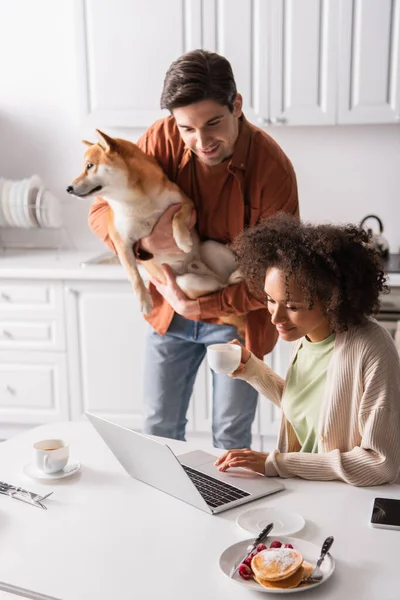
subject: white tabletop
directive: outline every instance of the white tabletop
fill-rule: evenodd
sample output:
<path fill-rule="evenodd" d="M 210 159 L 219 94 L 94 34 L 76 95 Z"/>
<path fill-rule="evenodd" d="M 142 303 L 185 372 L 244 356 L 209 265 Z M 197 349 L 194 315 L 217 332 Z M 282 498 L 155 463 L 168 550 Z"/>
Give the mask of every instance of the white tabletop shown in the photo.
<path fill-rule="evenodd" d="M 304 590 L 298 598 L 333 600 L 397 600 L 400 596 L 399 531 L 375 529 L 368 525 L 374 497 L 379 496 L 400 498 L 400 486 L 392 485 L 370 488 L 355 488 L 339 482 L 309 482 L 295 479 L 285 480 L 286 490 L 253 503 L 212 516 L 129 477 L 89 423 L 50 424 L 31 430 L 0 444 L 0 480 L 24 487 L 39 493 L 54 490 L 53 500 L 47 500 L 47 512 L 0 495 L 0 580 L 63 600 L 145 600 L 149 599 L 200 600 L 256 598 L 255 594 L 227 578 L 218 567 L 219 556 L 227 546 L 251 536 L 239 528 L 235 521 L 240 512 L 256 506 L 277 506 L 298 511 L 306 520 L 306 526 L 297 536 L 320 545 L 329 534 L 335 537 L 332 553 L 336 560 L 336 569 L 330 580 L 314 590 Z M 31 460 L 31 445 L 35 440 L 59 436 L 71 443 L 71 459 L 82 462 L 82 473 L 68 479 L 44 483 L 30 480 L 21 470 Z M 170 441 L 171 447 L 179 453 L 193 449 L 194 445 Z"/>

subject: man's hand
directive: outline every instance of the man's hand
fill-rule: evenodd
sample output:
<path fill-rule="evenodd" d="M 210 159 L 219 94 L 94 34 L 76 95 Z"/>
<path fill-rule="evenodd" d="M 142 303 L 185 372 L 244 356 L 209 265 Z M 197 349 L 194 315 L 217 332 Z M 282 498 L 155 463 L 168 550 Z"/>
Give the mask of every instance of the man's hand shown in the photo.
<path fill-rule="evenodd" d="M 179 287 L 176 283 L 171 267 L 163 263 L 162 267 L 166 278 L 166 284 L 164 284 L 152 276 L 150 279 L 151 283 L 155 286 L 157 290 L 167 301 L 177 314 L 187 318 L 199 316 L 200 312 L 199 301 L 189 299 Z"/>
<path fill-rule="evenodd" d="M 182 250 L 178 248 L 174 239 L 172 231 L 172 219 L 176 212 L 180 209 L 181 205 L 179 204 L 173 204 L 167 208 L 154 227 L 150 235 L 142 238 L 140 241 L 140 248 L 152 254 L 181 254 Z M 190 231 L 193 228 L 196 222 L 196 212 L 193 210 L 189 226 Z"/>
<path fill-rule="evenodd" d="M 265 473 L 265 462 L 269 454 L 255 451 L 248 449 L 240 449 L 238 450 L 230 450 L 226 452 L 217 459 L 214 464 L 217 466 L 219 471 L 225 471 L 231 467 L 243 467 L 264 475 Z"/>

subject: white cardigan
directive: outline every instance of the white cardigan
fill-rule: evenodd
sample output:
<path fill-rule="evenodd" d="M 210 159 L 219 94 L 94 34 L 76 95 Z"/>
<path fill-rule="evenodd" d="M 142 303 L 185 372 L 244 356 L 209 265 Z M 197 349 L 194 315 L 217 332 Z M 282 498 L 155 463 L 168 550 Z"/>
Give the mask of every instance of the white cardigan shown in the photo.
<path fill-rule="evenodd" d="M 356 486 L 377 485 L 400 480 L 400 365 L 398 353 L 388 332 L 371 318 L 365 325 L 352 327 L 347 331 L 336 335 L 333 355 L 328 369 L 325 395 L 322 400 L 318 431 L 318 453 L 299 453 L 300 445 L 292 427 L 283 414 L 278 442 L 278 449 L 269 454 L 265 464 L 265 475 L 287 477 L 298 476 L 306 479 L 321 480 L 339 479 Z M 237 377 L 245 380 L 280 408 L 286 382 L 272 371 L 267 365 L 252 354 L 244 369 Z M 300 345 L 301 339 L 294 347 L 293 360 Z"/>

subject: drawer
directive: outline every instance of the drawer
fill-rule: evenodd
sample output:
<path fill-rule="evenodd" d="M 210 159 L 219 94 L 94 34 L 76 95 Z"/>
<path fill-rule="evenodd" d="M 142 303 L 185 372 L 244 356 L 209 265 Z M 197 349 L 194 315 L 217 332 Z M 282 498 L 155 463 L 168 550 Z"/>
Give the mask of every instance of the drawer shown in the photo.
<path fill-rule="evenodd" d="M 22 349 L 53 350 L 65 350 L 65 340 L 63 323 L 54 319 L 43 319 L 32 321 L 23 321 L 4 319 L 0 318 L 0 349 Z"/>
<path fill-rule="evenodd" d="M 39 353 L 35 355 L 30 352 L 8 352 L 0 351 L 0 419 L 4 422 L 44 422 L 59 419 L 64 420 L 69 418 L 66 357 L 64 354 L 48 353 Z"/>
<path fill-rule="evenodd" d="M 23 319 L 38 315 L 57 315 L 62 317 L 63 307 L 63 291 L 61 282 L 26 280 L 22 281 L 8 280 L 0 280 L 0 318 L 3 316 L 10 316 L 17 317 L 23 315 Z"/>

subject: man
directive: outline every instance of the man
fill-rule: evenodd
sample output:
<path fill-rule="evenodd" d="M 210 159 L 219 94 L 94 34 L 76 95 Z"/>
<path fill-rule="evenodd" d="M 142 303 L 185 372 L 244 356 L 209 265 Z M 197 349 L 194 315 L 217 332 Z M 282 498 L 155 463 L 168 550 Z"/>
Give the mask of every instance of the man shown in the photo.
<path fill-rule="evenodd" d="M 223 56 L 202 50 L 196 50 L 185 54 L 173 63 L 166 74 L 160 107 L 170 110 L 171 116 L 155 122 L 136 143 L 142 150 L 155 157 L 167 175 L 194 201 L 196 212 L 192 219 L 192 227 L 197 217 L 197 227 L 202 240 L 211 239 L 228 244 L 246 227 L 253 225 L 272 212 L 285 211 L 298 216 L 298 203 L 296 177 L 290 161 L 272 138 L 248 122 L 242 114 L 242 97 L 238 93 L 230 64 Z M 167 285 L 153 280 L 149 285 L 155 308 L 147 318 L 151 326 L 146 347 L 144 384 L 145 432 L 166 437 L 184 440 L 187 409 L 198 369 L 210 344 L 229 341 L 239 336 L 235 327 L 221 324 L 222 316 L 245 315 L 245 343 L 248 349 L 260 358 L 273 349 L 277 336 L 264 303 L 249 292 L 244 282 L 229 286 L 223 290 L 195 300 L 188 299 L 176 284 L 170 270 L 166 266 Z M 251 447 L 251 427 L 257 406 L 257 392 L 246 382 L 213 373 L 213 400 L 212 429 L 214 446 L 227 449 Z M 166 211 L 148 237 L 142 239 L 135 249 L 138 260 L 146 260 L 155 251 L 180 252 L 173 239 L 171 223 L 173 215 L 180 206 L 174 205 Z M 107 228 L 107 203 L 99 197 L 90 209 L 89 226 L 113 250 Z"/>

